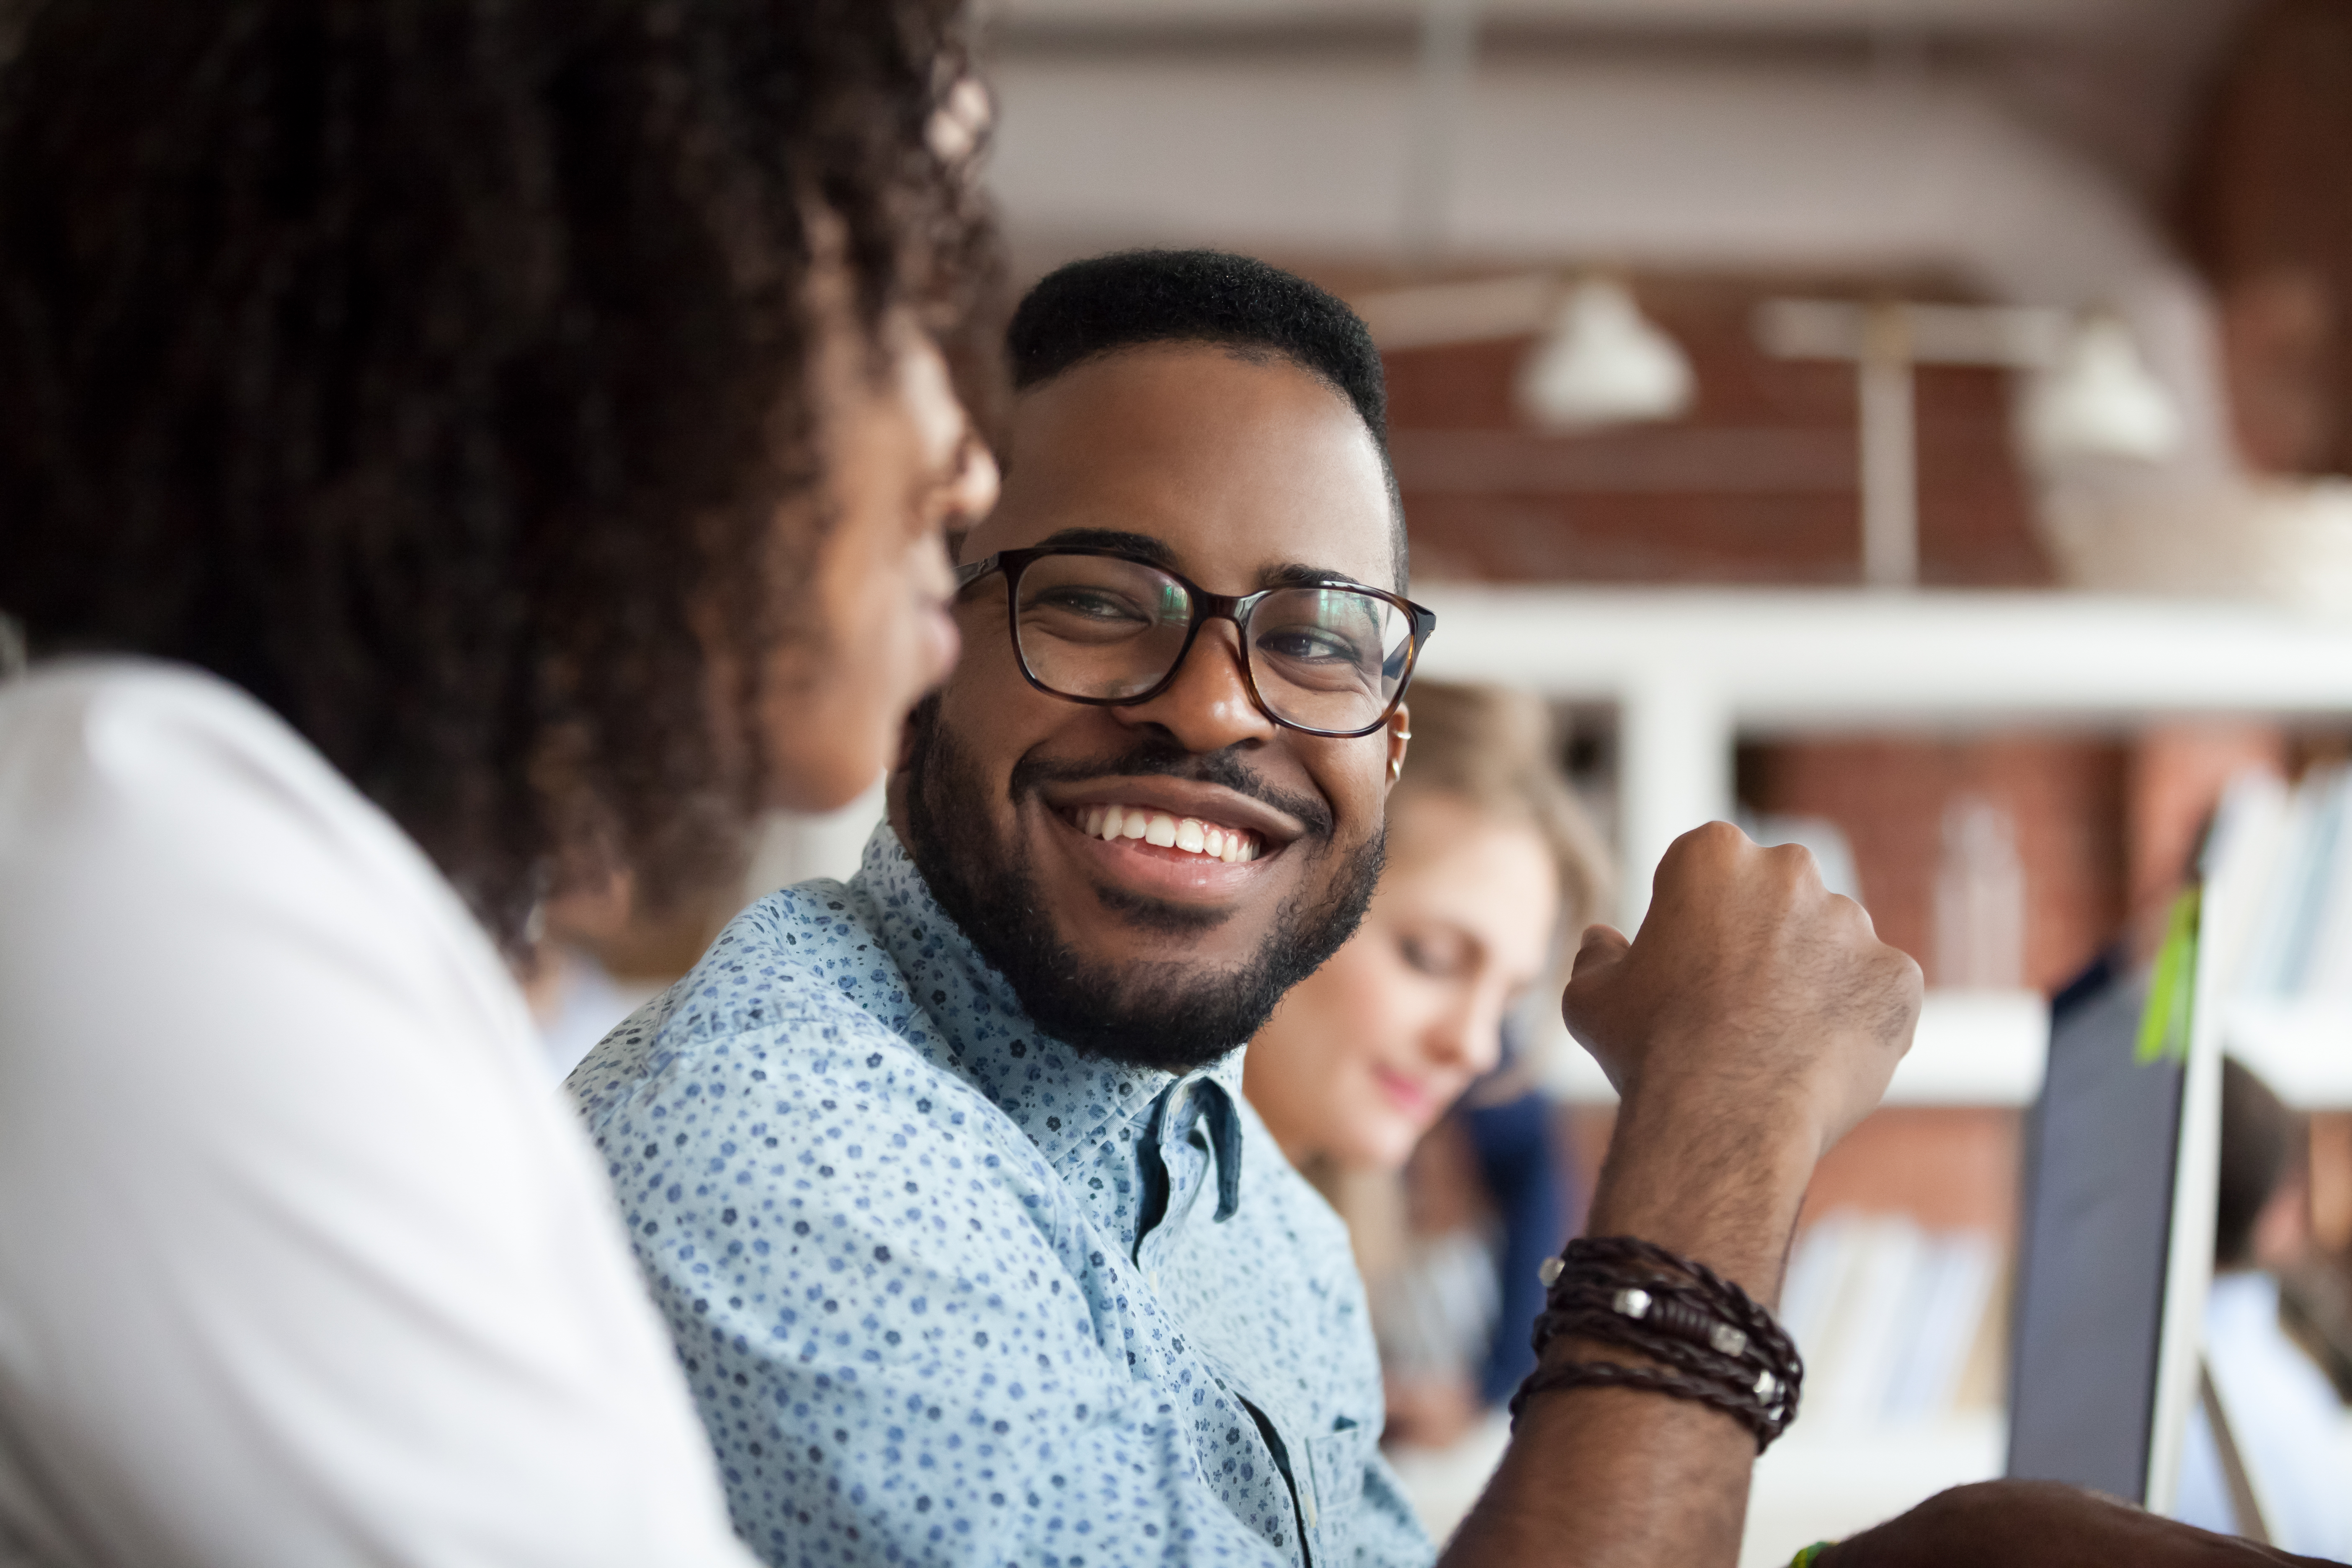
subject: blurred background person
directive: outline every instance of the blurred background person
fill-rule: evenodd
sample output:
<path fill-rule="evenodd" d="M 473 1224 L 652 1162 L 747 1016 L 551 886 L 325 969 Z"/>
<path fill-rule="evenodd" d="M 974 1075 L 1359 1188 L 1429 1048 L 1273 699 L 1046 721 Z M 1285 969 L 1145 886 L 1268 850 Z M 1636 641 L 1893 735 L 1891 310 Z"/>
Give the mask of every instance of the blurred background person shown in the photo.
<path fill-rule="evenodd" d="M 1360 929 L 1331 960 L 1290 993 L 1248 1048 L 1244 1090 L 1286 1153 L 1341 1210 L 1367 1278 L 1387 1384 L 1390 1438 L 1433 1447 L 1454 1444 L 1533 1367 L 1528 1331 L 1542 1303 L 1537 1267 L 1568 1236 L 1570 1203 L 1551 1107 L 1523 1058 L 1504 1061 L 1507 1019 L 1552 973 L 1560 931 L 1576 929 L 1607 906 L 1611 871 L 1598 834 L 1561 776 L 1550 716 L 1537 698 L 1500 689 L 1420 680 L 1411 694 L 1412 742 L 1389 804 L 1388 865 Z"/>
<path fill-rule="evenodd" d="M 518 983 L 554 900 L 619 886 L 645 910 L 735 874 L 757 812 L 839 805 L 875 779 L 909 705 L 953 660 L 943 528 L 994 493 L 939 343 L 962 353 L 993 250 L 969 174 L 981 113 L 949 0 L 310 4 L 306 0 L 50 0 L 0 19 L 0 1562 L 84 1565 L 742 1564 L 669 1339 L 646 1301 L 602 1169 L 544 1070 Z"/>

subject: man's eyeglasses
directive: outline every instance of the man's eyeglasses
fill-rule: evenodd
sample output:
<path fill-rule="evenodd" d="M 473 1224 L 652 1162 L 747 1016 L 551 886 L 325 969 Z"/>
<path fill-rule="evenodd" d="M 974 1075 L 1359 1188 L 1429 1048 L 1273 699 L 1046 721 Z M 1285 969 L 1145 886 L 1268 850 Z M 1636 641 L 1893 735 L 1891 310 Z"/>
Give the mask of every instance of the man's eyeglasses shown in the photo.
<path fill-rule="evenodd" d="M 1277 724 L 1317 736 L 1341 738 L 1365 735 L 1383 725 L 1402 697 L 1420 649 L 1435 627 L 1434 612 L 1385 591 L 1350 584 L 1277 587 L 1238 597 L 1208 593 L 1181 576 L 1110 550 L 1074 547 L 1003 551 L 958 569 L 959 592 L 995 571 L 1005 574 L 1010 632 L 1024 677 L 1042 691 L 1085 704 L 1127 706 L 1151 700 L 1170 685 L 1205 621 L 1229 619 L 1239 628 L 1244 677 L 1258 708 Z"/>

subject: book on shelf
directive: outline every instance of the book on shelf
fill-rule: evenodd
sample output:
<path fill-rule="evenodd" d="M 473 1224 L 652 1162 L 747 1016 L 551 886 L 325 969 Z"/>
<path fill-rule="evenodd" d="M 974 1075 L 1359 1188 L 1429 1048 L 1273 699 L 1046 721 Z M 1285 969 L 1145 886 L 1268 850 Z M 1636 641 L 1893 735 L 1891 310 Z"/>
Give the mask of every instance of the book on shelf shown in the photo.
<path fill-rule="evenodd" d="M 2265 773 L 2250 773 L 2231 783 L 2217 811 L 2201 867 L 2209 891 L 2202 941 L 2209 944 L 2225 1049 L 2243 1059 L 2291 1102 L 2312 1108 L 2352 1105 L 2352 772 L 2339 763 L 2315 766 L 2293 785 Z M 2211 890 L 2223 888 L 2229 896 L 2216 903 Z"/>
<path fill-rule="evenodd" d="M 1955 1415 L 1964 1405 L 1969 1368 L 1980 1340 L 1992 1327 L 2001 1249 L 1993 1235 L 1975 1230 L 1930 1230 L 1902 1215 L 1837 1211 L 1811 1225 L 1798 1240 L 1783 1290 L 1780 1317 L 1805 1361 L 1805 1384 L 1799 1428 L 1826 1435 L 1920 1426 Z"/>

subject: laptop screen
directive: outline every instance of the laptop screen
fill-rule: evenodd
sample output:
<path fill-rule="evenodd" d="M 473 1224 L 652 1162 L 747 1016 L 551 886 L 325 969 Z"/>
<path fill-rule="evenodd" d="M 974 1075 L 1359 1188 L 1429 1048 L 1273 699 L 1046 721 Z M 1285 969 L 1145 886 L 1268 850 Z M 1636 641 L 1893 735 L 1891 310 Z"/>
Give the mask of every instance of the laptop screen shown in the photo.
<path fill-rule="evenodd" d="M 2147 990 L 2146 980 L 2113 973 L 2074 988 L 2054 1008 L 2046 1078 L 2026 1129 L 2026 1193 L 2012 1337 L 2009 1476 L 2068 1481 L 2145 1505 L 2150 1502 L 2150 1467 L 2186 1072 L 2178 1060 L 2137 1061 L 2135 1047 Z"/>

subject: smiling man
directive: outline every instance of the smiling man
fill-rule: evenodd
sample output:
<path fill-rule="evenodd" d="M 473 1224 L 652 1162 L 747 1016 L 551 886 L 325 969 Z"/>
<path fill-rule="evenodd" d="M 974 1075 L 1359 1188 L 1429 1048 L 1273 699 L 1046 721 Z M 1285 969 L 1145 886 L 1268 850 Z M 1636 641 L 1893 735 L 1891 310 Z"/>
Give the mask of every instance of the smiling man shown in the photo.
<path fill-rule="evenodd" d="M 1017 398 L 1001 504 L 961 546 L 961 665 L 911 721 L 889 808 L 855 879 L 785 889 L 740 915 L 694 973 L 605 1041 L 572 1078 L 721 1459 L 738 1531 L 773 1564 L 1427 1563 L 1433 1555 L 1379 1455 L 1380 1373 L 1345 1234 L 1240 1098 L 1240 1043 L 1356 926 L 1381 868 L 1383 801 L 1410 739 L 1404 688 L 1433 617 L 1408 602 L 1377 354 L 1357 319 L 1322 291 L 1258 262 L 1196 251 L 1115 256 L 1063 268 L 1024 300 L 1010 332 Z M 1580 952 L 1568 1012 L 1624 1094 L 1592 1226 L 1673 1250 L 1688 1278 L 1732 1281 L 1769 1304 L 1812 1163 L 1880 1095 L 1916 1017 L 1919 974 L 1791 849 L 1762 850 L 1717 824 L 1669 853 L 1637 942 L 1595 927 Z M 1448 1553 L 1463 1564 L 1727 1563 L 1736 1552 L 1757 1435 L 1638 1348 L 1559 1333 L 1501 1471 Z M 1948 1500 L 1845 1562 L 2172 1561 L 2120 1511 L 2051 1489 Z"/>
<path fill-rule="evenodd" d="M 1089 1055 L 1182 1072 L 1223 1057 L 1355 930 L 1381 869 L 1384 788 L 1406 745 L 1402 688 L 1434 617 L 1401 596 L 1403 549 L 1378 431 L 1382 416 L 1378 363 L 1354 319 L 1320 291 L 1253 263 L 1191 257 L 1199 300 L 1244 300 L 1224 342 L 1150 337 L 1163 327 L 1213 332 L 1196 305 L 1164 323 L 1139 299 L 1104 313 L 1100 296 L 1159 276 L 1171 262 L 1125 258 L 1066 270 L 1033 293 L 1014 324 L 1017 478 L 964 551 L 967 658 L 916 718 L 893 814 L 934 898 L 1008 982 L 1040 1030 Z M 1102 316 L 1140 340 L 1102 349 Z"/>
<path fill-rule="evenodd" d="M 1423 1562 L 1431 1553 L 1376 1454 L 1383 1403 L 1360 1288 L 1340 1225 L 1287 1166 L 1240 1096 L 1239 1042 L 1353 931 L 1379 875 L 1385 788 L 1406 743 L 1402 691 L 1433 618 L 1401 597 L 1402 541 L 1382 447 L 1381 367 L 1360 324 L 1334 299 L 1261 263 L 1193 254 L 1107 258 L 1057 273 L 1026 300 L 1011 330 L 1018 402 L 1003 504 L 963 544 L 961 668 L 913 721 L 890 811 L 854 882 L 788 889 L 740 917 L 694 975 L 605 1043 L 574 1077 L 724 1462 L 739 1530 L 774 1563 Z"/>

